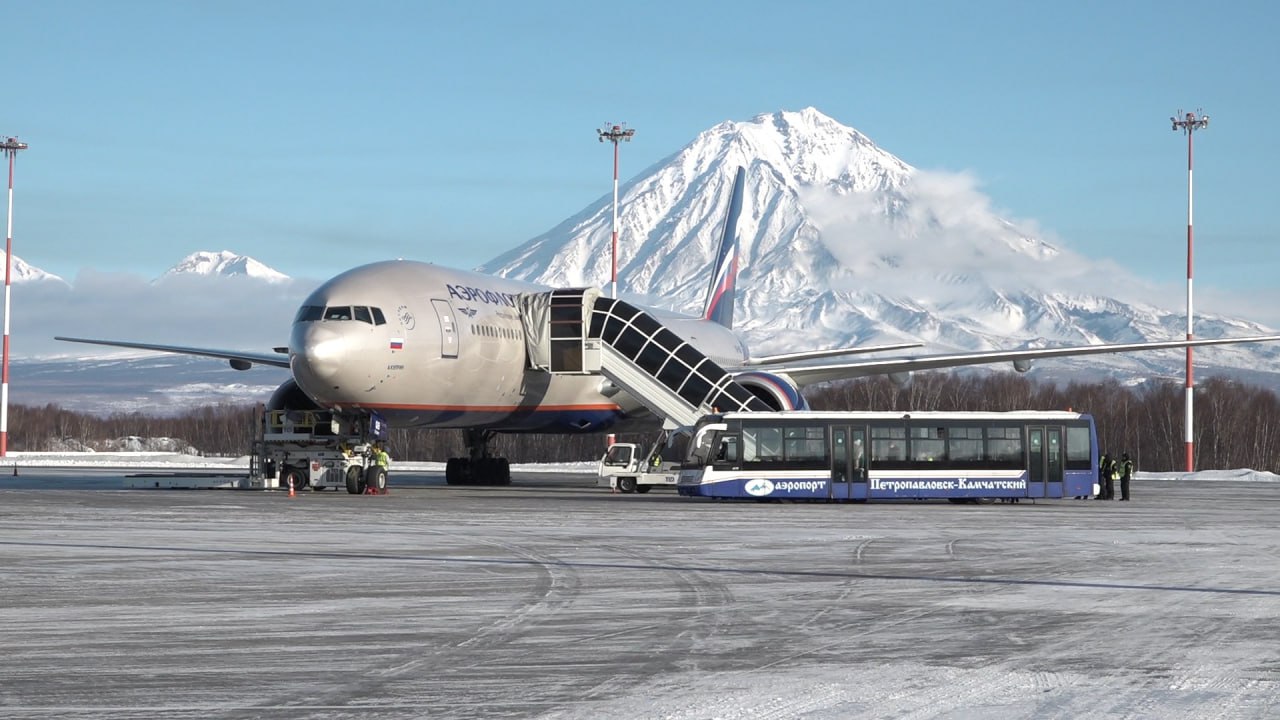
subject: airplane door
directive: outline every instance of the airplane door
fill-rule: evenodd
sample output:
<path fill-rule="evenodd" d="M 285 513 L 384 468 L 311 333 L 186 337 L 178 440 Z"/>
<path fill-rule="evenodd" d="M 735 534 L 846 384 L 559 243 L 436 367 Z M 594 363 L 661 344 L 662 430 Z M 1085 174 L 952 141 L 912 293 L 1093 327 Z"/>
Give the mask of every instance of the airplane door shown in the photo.
<path fill-rule="evenodd" d="M 441 343 L 440 353 L 442 358 L 457 358 L 459 339 L 453 310 L 446 300 L 432 299 L 431 302 L 436 312 L 439 324 Z"/>

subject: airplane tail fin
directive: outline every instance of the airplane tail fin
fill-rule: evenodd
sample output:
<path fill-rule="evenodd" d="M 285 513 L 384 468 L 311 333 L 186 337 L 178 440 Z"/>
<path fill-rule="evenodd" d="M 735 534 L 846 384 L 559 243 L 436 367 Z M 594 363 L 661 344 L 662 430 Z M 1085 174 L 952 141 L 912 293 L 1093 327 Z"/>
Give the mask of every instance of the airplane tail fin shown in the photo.
<path fill-rule="evenodd" d="M 737 223 L 742 209 L 745 180 L 745 169 L 739 166 L 734 182 L 730 204 L 715 262 L 703 313 L 704 319 L 711 320 L 728 328 L 732 327 L 736 286 L 738 251 Z"/>

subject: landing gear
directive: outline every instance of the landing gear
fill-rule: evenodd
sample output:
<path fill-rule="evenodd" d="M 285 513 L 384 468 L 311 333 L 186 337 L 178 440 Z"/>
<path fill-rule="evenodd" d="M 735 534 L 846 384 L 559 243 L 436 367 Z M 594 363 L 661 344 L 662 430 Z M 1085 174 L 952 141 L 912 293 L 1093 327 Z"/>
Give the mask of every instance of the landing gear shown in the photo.
<path fill-rule="evenodd" d="M 464 433 L 464 439 L 469 454 L 468 458 L 450 458 L 446 465 L 446 483 L 450 485 L 509 485 L 511 480 L 508 459 L 491 456 L 489 445 L 496 433 L 490 430 L 466 429 Z"/>

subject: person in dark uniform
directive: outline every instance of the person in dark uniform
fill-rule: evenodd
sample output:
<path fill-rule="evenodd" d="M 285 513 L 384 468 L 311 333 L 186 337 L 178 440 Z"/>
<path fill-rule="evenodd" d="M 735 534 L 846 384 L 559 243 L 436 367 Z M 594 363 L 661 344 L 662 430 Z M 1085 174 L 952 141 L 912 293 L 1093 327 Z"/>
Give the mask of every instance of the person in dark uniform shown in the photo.
<path fill-rule="evenodd" d="M 1109 499 L 1107 489 L 1111 482 L 1113 462 L 1108 453 L 1104 452 L 1099 459 L 1098 474 L 1098 485 L 1099 489 L 1098 494 L 1094 499 L 1101 500 Z"/>
<path fill-rule="evenodd" d="M 1121 501 L 1129 501 L 1130 497 L 1130 483 L 1134 470 L 1133 464 L 1128 453 L 1123 453 L 1120 462 L 1120 477 Z"/>

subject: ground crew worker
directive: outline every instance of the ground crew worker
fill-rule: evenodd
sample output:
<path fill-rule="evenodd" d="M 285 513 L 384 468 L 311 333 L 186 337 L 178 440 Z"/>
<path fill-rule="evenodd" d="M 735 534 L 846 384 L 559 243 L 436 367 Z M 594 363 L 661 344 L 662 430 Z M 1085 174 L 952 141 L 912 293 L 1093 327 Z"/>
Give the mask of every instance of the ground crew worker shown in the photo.
<path fill-rule="evenodd" d="M 1120 473 L 1121 491 L 1121 501 L 1129 501 L 1130 497 L 1130 483 L 1134 470 L 1133 464 L 1128 453 L 1123 453 L 1121 457 L 1119 475 Z"/>
<path fill-rule="evenodd" d="M 1108 486 L 1112 484 L 1111 476 L 1112 478 L 1113 461 L 1108 453 L 1104 452 L 1100 458 L 1098 474 L 1098 481 L 1099 489 L 1098 494 L 1095 499 L 1102 500 L 1111 499 L 1108 495 Z"/>
<path fill-rule="evenodd" d="M 388 469 L 390 460 L 389 455 L 383 446 L 379 445 L 380 446 L 375 446 L 374 457 L 375 464 L 382 468 L 384 471 Z"/>
<path fill-rule="evenodd" d="M 1122 461 L 1116 459 L 1111 466 L 1111 471 L 1108 479 L 1106 500 L 1115 500 L 1115 482 L 1121 479 L 1122 469 Z"/>

